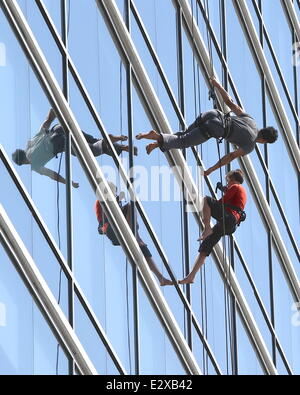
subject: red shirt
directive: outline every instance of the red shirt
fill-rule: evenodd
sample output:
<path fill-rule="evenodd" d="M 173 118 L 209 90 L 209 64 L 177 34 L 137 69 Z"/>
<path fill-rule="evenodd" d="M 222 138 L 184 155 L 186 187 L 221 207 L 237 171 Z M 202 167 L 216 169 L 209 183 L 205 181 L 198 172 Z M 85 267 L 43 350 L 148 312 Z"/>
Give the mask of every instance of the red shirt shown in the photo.
<path fill-rule="evenodd" d="M 101 234 L 106 234 L 108 229 L 109 225 L 107 218 L 104 214 L 100 203 L 99 200 L 97 200 L 94 207 L 99 225 L 101 226 Z"/>
<path fill-rule="evenodd" d="M 223 202 L 238 207 L 242 210 L 244 210 L 246 204 L 247 198 L 247 196 L 245 188 L 240 184 L 232 184 L 227 190 L 223 197 Z M 238 222 L 240 218 L 240 214 L 228 207 L 226 207 L 226 210 L 235 216 Z M 219 202 L 222 202 L 222 199 L 220 199 Z"/>
<path fill-rule="evenodd" d="M 99 200 L 97 200 L 94 207 L 98 221 L 100 224 L 103 220 L 103 217 L 102 208 L 100 203 Z"/>

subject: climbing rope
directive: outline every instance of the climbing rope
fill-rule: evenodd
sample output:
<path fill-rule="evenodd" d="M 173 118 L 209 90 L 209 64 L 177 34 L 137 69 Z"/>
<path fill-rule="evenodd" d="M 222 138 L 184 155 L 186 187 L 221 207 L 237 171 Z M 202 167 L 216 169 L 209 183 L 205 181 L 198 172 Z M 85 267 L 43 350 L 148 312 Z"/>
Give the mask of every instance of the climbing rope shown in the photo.
<path fill-rule="evenodd" d="M 60 189 L 59 180 L 61 169 L 63 153 L 63 151 L 60 156 L 57 174 L 56 189 L 57 198 L 56 196 L 57 214 L 57 230 L 58 242 L 59 250 L 61 250 L 61 243 L 60 222 L 60 204 L 59 206 L 60 198 Z M 62 267 L 60 267 L 59 274 L 58 295 L 57 301 L 58 305 L 60 305 L 61 299 L 62 277 Z M 60 345 L 58 342 L 57 346 L 56 359 L 56 375 L 60 374 L 59 373 L 59 359 L 60 349 Z M 69 0 L 67 8 L 68 12 L 67 21 L 67 39 L 69 35 L 70 19 L 70 0 Z"/>
<path fill-rule="evenodd" d="M 61 165 L 62 163 L 63 151 L 60 156 L 58 169 L 57 174 L 56 188 L 57 194 L 56 204 L 57 206 L 57 229 L 58 245 L 60 251 L 61 249 L 61 243 L 60 222 L 60 207 L 59 203 L 60 199 L 60 191 L 59 178 L 61 170 Z M 58 296 L 57 301 L 58 305 L 60 305 L 61 300 L 61 296 L 62 274 L 62 267 L 60 267 L 59 274 Z M 56 375 L 60 374 L 59 373 L 59 357 L 60 345 L 58 342 L 57 346 L 56 361 Z"/>

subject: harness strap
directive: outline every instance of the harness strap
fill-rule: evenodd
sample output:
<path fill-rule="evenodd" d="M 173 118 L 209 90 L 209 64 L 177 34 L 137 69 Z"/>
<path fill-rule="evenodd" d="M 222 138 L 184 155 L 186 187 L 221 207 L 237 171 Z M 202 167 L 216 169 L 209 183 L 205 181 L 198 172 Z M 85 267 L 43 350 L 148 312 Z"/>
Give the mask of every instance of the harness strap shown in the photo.
<path fill-rule="evenodd" d="M 247 216 L 245 211 L 243 210 L 239 207 L 226 203 L 225 202 L 225 206 L 235 211 L 239 214 L 240 214 L 240 218 L 238 222 L 237 223 L 238 227 L 239 226 L 241 222 L 245 221 Z"/>
<path fill-rule="evenodd" d="M 223 115 L 223 124 L 225 132 L 223 137 L 221 137 L 218 141 L 218 143 L 222 143 L 224 139 L 227 139 L 231 134 L 231 129 L 232 119 L 229 111 L 229 113 Z"/>

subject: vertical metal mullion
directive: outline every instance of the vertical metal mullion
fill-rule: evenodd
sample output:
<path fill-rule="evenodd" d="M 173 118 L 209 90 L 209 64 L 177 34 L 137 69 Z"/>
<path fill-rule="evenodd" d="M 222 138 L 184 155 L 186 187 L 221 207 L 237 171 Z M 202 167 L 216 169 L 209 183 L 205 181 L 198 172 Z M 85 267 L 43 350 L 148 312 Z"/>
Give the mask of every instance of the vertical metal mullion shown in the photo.
<path fill-rule="evenodd" d="M 274 296 L 273 271 L 272 250 L 272 237 L 270 229 L 268 229 L 268 245 L 269 267 L 269 276 L 270 298 L 271 320 L 274 329 L 275 327 L 275 319 Z M 261 73 L 262 83 L 262 99 L 263 121 L 263 127 L 267 126 L 266 93 L 266 82 L 263 73 Z M 265 171 L 266 193 L 266 198 L 269 205 L 271 201 L 269 173 Z M 277 356 L 276 355 L 276 337 L 272 334 L 272 356 L 274 364 L 276 365 Z M 263 20 L 259 17 L 260 33 L 260 40 L 263 49 L 264 47 L 264 33 Z M 268 169 L 269 163 L 268 148 L 266 144 L 264 147 L 264 161 Z M 259 9 L 262 16 L 263 16 L 262 0 L 259 0 Z"/>
<path fill-rule="evenodd" d="M 65 148 L 66 190 L 66 210 L 67 244 L 67 261 L 71 270 L 73 270 L 73 256 L 72 211 L 72 179 L 71 156 L 71 135 L 69 131 L 65 130 L 66 139 Z M 68 34 L 67 7 L 66 0 L 61 0 L 61 30 L 62 40 L 68 52 Z M 69 101 L 69 89 L 68 66 L 68 62 L 67 53 L 62 55 L 62 71 L 63 93 L 67 101 Z M 74 328 L 74 284 L 72 279 L 69 279 L 68 284 L 68 309 L 70 325 Z M 75 372 L 74 360 L 69 360 L 69 374 L 74 376 Z"/>
<path fill-rule="evenodd" d="M 139 330 L 139 315 L 138 292 L 138 273 L 137 266 L 133 264 L 132 268 L 133 292 L 133 305 L 134 327 L 134 350 L 135 370 L 135 374 L 138 375 L 140 374 L 140 353 Z M 132 171 L 134 167 L 134 157 L 133 134 L 133 116 L 132 93 L 132 68 L 130 63 L 128 60 L 127 65 L 127 71 L 126 75 L 127 79 L 127 93 L 128 115 L 128 132 L 129 154 L 130 181 L 134 186 L 134 179 Z M 131 227 L 136 237 L 137 235 L 137 225 L 136 208 L 135 201 L 131 200 Z M 124 5 L 125 11 L 126 25 L 129 32 L 131 32 L 131 20 L 130 16 L 131 10 L 131 0 L 126 0 Z"/>
<path fill-rule="evenodd" d="M 182 11 L 177 4 L 177 42 L 178 54 L 177 58 L 178 70 L 179 94 L 179 103 L 180 107 L 183 117 L 185 117 L 185 106 L 184 83 L 184 64 L 183 55 L 182 32 Z M 183 229 L 184 251 L 185 273 L 186 276 L 190 270 L 189 243 L 189 221 L 187 211 L 187 202 L 185 198 L 185 187 L 186 186 L 182 185 L 182 192 L 183 200 L 182 209 Z M 187 341 L 190 348 L 192 351 L 192 319 L 190 311 L 186 311 L 186 321 Z M 186 296 L 189 303 L 191 304 L 191 292 L 190 285 L 186 285 Z M 186 159 L 186 148 L 182 151 L 185 159 Z M 181 130 L 185 126 L 180 122 Z"/>
<path fill-rule="evenodd" d="M 235 299 L 230 291 L 231 315 L 230 319 L 232 324 L 232 330 L 230 343 L 231 345 L 230 349 L 231 353 L 232 372 L 233 376 L 238 374 L 238 361 L 237 338 L 237 327 L 236 318 L 237 308 Z M 220 4 L 221 6 L 220 12 L 221 24 L 220 28 L 221 28 L 220 32 L 222 36 L 221 44 L 222 54 L 227 66 L 228 59 L 227 48 L 226 13 L 226 9 L 225 0 L 221 0 Z M 231 236 L 229 237 L 230 243 L 230 251 L 229 253 L 231 258 L 230 262 L 234 271 L 234 246 L 233 237 Z M 228 91 L 229 87 L 228 68 L 224 69 L 224 67 L 222 67 L 223 72 L 224 84 L 225 89 Z M 226 141 L 226 153 L 230 153 L 230 143 Z M 227 171 L 231 170 L 230 163 L 227 167 Z M 233 345 L 233 349 L 231 348 Z"/>

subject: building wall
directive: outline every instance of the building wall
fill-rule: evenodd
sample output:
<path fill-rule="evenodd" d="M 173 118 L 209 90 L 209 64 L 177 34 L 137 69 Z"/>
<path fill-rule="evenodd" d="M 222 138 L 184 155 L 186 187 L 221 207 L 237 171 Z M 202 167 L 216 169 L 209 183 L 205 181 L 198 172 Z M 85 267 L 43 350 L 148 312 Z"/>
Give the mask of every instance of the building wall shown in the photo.
<path fill-rule="evenodd" d="M 66 187 L 31 171 L 30 166 L 14 166 L 63 255 L 72 265 L 76 279 L 128 373 L 151 374 L 186 374 L 185 369 L 135 272 L 121 247 L 115 247 L 104 237 L 99 235 L 93 206 L 96 198 L 78 158 L 59 156 L 48 163 L 48 167 L 65 175 L 66 163 L 71 163 L 72 179 L 81 186 L 72 190 L 72 202 L 69 198 Z M 193 213 L 188 212 L 175 179 L 168 173 L 169 165 L 166 156 L 157 150 L 150 156 L 146 155 L 143 143 L 133 139 L 137 133 L 157 127 L 139 85 L 131 75 L 128 61 L 96 1 L 79 0 L 66 2 L 69 8 L 63 21 L 61 17 L 61 1 L 43 1 L 59 34 L 68 23 L 67 38 L 69 54 L 108 133 L 130 136 L 139 150 L 139 156 L 134 158 L 136 191 L 176 278 L 182 278 L 197 256 L 199 228 Z M 228 66 L 226 70 L 213 44 L 213 63 L 219 78 L 236 101 L 240 100 L 247 112 L 255 118 L 259 127 L 271 125 L 279 129 L 279 141 L 267 147 L 260 146 L 249 155 L 287 250 L 291 262 L 299 279 L 299 174 L 293 164 L 283 137 L 284 133 L 269 97 L 263 74 L 257 65 L 233 2 L 213 0 L 209 2 L 210 23 Z M 283 264 L 274 237 L 255 198 L 255 190 L 247 177 L 246 188 L 248 193 L 247 220 L 224 245 L 240 286 L 279 374 L 283 374 L 300 372 L 300 330 L 294 305 L 296 301 L 283 270 Z M 69 372 L 70 356 L 58 348 L 55 338 L 2 248 L 1 253 L 0 310 L 6 318 L 0 320 L 1 344 L 0 373 L 63 374 Z M 188 35 L 177 1 L 135 0 L 134 3 L 155 50 L 178 106 L 187 124 L 191 123 L 199 113 L 210 109 L 213 103 L 208 100 L 207 77 L 199 65 L 195 46 Z M 183 288 L 223 374 L 265 374 L 255 345 L 251 341 L 238 307 L 230 298 L 213 254 L 190 289 Z M 74 315 L 74 330 L 100 374 L 117 374 L 117 370 L 77 296 L 72 292 L 56 258 L 24 202 L 4 164 L 0 162 L 2 186 L 0 194 L 2 204 L 67 317 Z M 46 116 L 51 104 L 2 11 L 0 17 L 1 146 L 9 156 L 35 135 Z M 280 0 L 264 0 L 247 3 L 295 137 L 299 147 L 299 66 L 292 61 L 292 46 L 297 40 Z M 63 68 L 64 60 L 36 2 L 20 0 L 19 5 L 61 88 L 67 83 L 70 108 L 82 130 L 100 138 L 103 131 L 95 121 L 71 73 Z M 125 22 L 129 23 L 131 37 L 168 121 L 174 131 L 183 130 L 183 125 L 147 46 L 136 17 L 126 1 L 118 0 L 116 4 Z M 162 292 L 183 333 L 191 344 L 194 355 L 204 374 L 218 374 L 175 288 L 165 287 Z M 143 220 L 138 213 L 139 230 L 160 269 L 168 277 L 159 252 Z M 125 190 L 113 159 L 102 155 L 97 159 L 104 174 L 121 189 Z M 211 140 L 197 150 L 206 168 L 217 162 L 217 145 Z M 202 2 L 191 1 L 192 11 L 207 47 L 208 42 Z M 186 150 L 186 160 L 199 187 L 205 182 L 198 175 L 195 157 L 191 150 Z M 211 194 L 211 189 L 221 177 L 216 171 L 204 185 L 203 194 Z M 283 76 L 281 81 L 266 38 L 268 34 Z M 121 158 L 128 175 L 130 166 L 129 154 L 124 153 Z M 68 242 L 68 227 L 71 223 L 72 233 L 71 246 Z M 257 9 L 261 10 L 265 32 L 257 13 Z M 294 1 L 294 6 L 299 18 L 299 2 Z M 230 147 L 223 143 L 221 153 L 227 152 Z M 229 84 L 227 70 L 233 78 L 233 83 Z M 67 214 L 70 207 L 72 216 L 70 222 Z M 241 166 L 234 161 L 232 169 Z M 284 355 L 279 352 L 279 342 Z"/>

